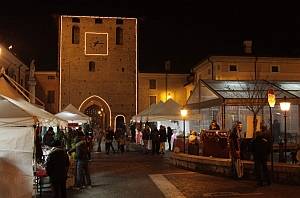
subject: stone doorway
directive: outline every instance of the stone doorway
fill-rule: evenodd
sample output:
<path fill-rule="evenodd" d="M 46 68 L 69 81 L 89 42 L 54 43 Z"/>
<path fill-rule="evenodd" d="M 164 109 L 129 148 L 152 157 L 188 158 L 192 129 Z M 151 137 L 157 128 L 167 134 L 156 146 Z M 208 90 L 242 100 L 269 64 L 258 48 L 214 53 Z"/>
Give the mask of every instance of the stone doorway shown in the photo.
<path fill-rule="evenodd" d="M 94 129 L 94 127 L 98 127 L 102 130 L 104 130 L 108 127 L 111 126 L 111 112 L 110 108 L 108 104 L 105 100 L 98 96 L 92 96 L 83 101 L 79 108 L 79 110 L 83 112 L 87 115 L 91 117 L 91 125 Z"/>

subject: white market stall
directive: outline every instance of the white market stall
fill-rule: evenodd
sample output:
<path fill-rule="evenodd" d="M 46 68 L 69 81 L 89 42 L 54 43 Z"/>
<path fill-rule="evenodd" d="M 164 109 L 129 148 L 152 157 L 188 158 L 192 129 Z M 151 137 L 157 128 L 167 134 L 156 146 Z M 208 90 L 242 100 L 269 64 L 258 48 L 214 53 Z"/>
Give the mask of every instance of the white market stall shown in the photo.
<path fill-rule="evenodd" d="M 51 126 L 64 124 L 64 121 L 57 118 L 53 115 L 44 110 L 39 108 L 28 102 L 12 87 L 9 77 L 3 73 L 0 73 L 0 191 L 1 197 L 8 197 L 12 198 L 19 197 L 32 197 L 33 191 L 33 165 L 34 143 L 34 127 L 38 124 Z"/>
<path fill-rule="evenodd" d="M 88 123 L 90 121 L 90 117 L 81 112 L 75 107 L 71 104 L 70 104 L 60 112 L 54 115 L 57 117 L 68 121 L 68 123 L 79 123 L 80 126 L 80 123 Z"/>

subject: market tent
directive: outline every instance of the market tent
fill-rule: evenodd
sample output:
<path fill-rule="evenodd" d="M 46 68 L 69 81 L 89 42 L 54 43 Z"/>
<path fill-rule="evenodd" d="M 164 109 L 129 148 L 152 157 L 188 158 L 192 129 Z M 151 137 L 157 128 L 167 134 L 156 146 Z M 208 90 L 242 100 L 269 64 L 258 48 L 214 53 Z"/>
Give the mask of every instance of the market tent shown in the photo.
<path fill-rule="evenodd" d="M 90 117 L 81 112 L 75 107 L 71 104 L 70 104 L 60 112 L 54 115 L 62 119 L 66 120 L 70 123 L 88 123 L 90 121 Z"/>
<path fill-rule="evenodd" d="M 151 104 L 150 107 L 144 110 L 135 116 L 133 116 L 132 120 L 137 121 L 135 122 L 142 121 L 148 121 L 149 117 L 150 116 L 154 113 L 152 112 L 156 112 L 158 108 L 159 109 L 164 103 L 161 100 L 159 103 L 155 104 Z"/>
<path fill-rule="evenodd" d="M 182 120 L 181 114 L 180 111 L 183 107 L 172 99 L 168 99 L 166 102 L 161 105 L 156 107 L 151 113 L 148 118 L 150 122 L 151 121 L 155 121 L 174 120 Z M 195 120 L 199 119 L 197 115 L 189 115 L 184 119 L 189 120 Z"/>
<path fill-rule="evenodd" d="M 57 125 L 64 121 L 57 118 L 53 115 L 44 110 L 39 108 L 25 100 L 25 98 L 11 82 L 8 76 L 4 73 L 0 73 L 0 153 L 0 191 L 1 197 L 32 197 L 33 183 L 33 171 L 34 135 L 34 125 L 40 124 L 45 125 Z"/>

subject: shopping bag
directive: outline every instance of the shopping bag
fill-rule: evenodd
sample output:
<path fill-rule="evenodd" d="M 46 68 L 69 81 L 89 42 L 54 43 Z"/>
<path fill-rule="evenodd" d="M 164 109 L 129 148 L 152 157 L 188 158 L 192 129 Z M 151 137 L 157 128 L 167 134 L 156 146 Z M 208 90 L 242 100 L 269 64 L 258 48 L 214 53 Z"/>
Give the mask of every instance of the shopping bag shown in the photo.
<path fill-rule="evenodd" d="M 148 140 L 148 142 L 147 149 L 150 150 L 152 149 L 152 140 Z"/>
<path fill-rule="evenodd" d="M 236 159 L 235 165 L 238 178 L 244 177 L 243 176 L 243 164 L 241 160 L 240 159 Z"/>

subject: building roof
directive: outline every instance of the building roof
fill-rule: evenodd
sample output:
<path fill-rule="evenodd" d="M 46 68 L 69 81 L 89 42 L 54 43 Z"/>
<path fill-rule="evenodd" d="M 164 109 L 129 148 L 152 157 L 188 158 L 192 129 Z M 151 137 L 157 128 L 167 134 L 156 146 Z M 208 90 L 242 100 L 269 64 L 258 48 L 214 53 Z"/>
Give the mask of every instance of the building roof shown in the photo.
<path fill-rule="evenodd" d="M 219 106 L 223 104 L 228 105 L 240 106 L 247 105 L 255 103 L 261 103 L 259 104 L 267 103 L 267 94 L 269 89 L 272 89 L 275 93 L 277 101 L 283 101 L 285 98 L 289 100 L 294 101 L 293 104 L 300 104 L 300 81 L 263 81 L 265 80 L 257 81 L 244 81 L 222 80 L 200 80 L 195 87 L 192 93 L 187 102 L 187 106 L 191 108 L 195 107 L 200 108 L 207 108 L 215 106 Z"/>

